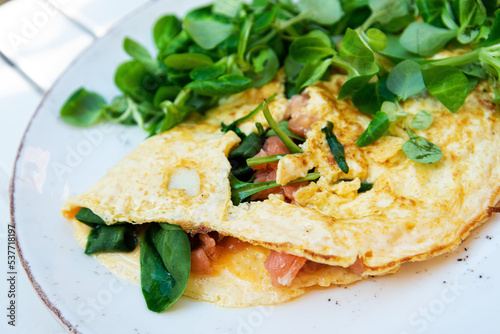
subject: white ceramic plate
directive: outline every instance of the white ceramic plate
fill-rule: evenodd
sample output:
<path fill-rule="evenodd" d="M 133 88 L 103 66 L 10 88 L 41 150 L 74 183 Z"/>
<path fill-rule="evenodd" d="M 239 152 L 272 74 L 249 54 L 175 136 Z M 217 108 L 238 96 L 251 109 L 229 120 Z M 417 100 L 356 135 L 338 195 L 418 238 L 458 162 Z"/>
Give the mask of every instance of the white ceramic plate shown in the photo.
<path fill-rule="evenodd" d="M 404 264 L 398 274 L 363 281 L 350 286 L 315 290 L 302 297 L 282 305 L 239 309 L 225 309 L 184 297 L 165 313 L 157 314 L 147 310 L 139 287 L 115 277 L 92 257 L 84 255 L 82 247 L 75 241 L 73 229 L 59 213 L 66 197 L 86 190 L 103 176 L 105 172 L 144 139 L 145 133 L 136 128 L 105 124 L 87 129 L 75 128 L 64 123 L 58 116 L 60 107 L 72 92 L 82 86 L 101 93 L 109 99 L 119 94 L 112 81 L 115 67 L 127 58 L 121 46 L 124 37 L 129 36 L 154 50 L 151 34 L 152 23 L 165 13 L 182 14 L 205 1 L 157 1 L 139 11 L 97 42 L 79 58 L 46 95 L 27 130 L 16 165 L 12 191 L 12 216 L 16 224 L 18 247 L 23 264 L 40 297 L 70 331 L 85 333 L 288 333 L 357 333 L 361 332 L 390 333 L 452 332 L 461 333 L 497 332 L 500 327 L 499 307 L 500 293 L 500 220 L 498 216 L 477 230 L 453 253 L 422 263 Z"/>

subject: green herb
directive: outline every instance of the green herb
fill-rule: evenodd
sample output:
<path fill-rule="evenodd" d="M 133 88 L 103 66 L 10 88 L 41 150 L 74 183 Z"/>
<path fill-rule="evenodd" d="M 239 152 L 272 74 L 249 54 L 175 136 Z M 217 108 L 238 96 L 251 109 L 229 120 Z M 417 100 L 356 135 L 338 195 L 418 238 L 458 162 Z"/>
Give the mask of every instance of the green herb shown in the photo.
<path fill-rule="evenodd" d="M 298 6 L 301 11 L 301 15 L 319 24 L 326 25 L 330 25 L 335 23 L 343 16 L 343 11 L 339 0 L 302 0 L 298 2 Z"/>
<path fill-rule="evenodd" d="M 408 158 L 412 160 L 420 163 L 429 164 L 434 163 L 440 160 L 444 156 L 440 148 L 425 138 L 417 135 L 406 124 L 406 130 L 409 136 L 409 140 L 403 144 L 402 149 L 405 154 Z"/>
<path fill-rule="evenodd" d="M 339 99 L 343 99 L 351 96 L 361 89 L 379 70 L 379 68 L 375 63 L 375 56 L 373 52 L 364 42 L 357 32 L 349 28 L 348 28 L 342 42 L 339 55 L 332 58 L 332 62 L 336 65 L 345 69 L 348 73 L 348 79 L 341 88 L 339 92 Z"/>
<path fill-rule="evenodd" d="M 241 179 L 246 180 L 250 178 L 254 172 L 247 163 L 247 159 L 248 159 L 258 154 L 262 147 L 261 135 L 256 133 L 252 133 L 249 135 L 242 138 L 244 138 L 238 147 L 231 152 L 228 157 L 232 167 L 231 172 L 233 175 Z M 238 128 L 235 129 L 239 130 Z"/>
<path fill-rule="evenodd" d="M 232 74 L 226 74 L 214 80 L 194 81 L 185 86 L 186 87 L 201 95 L 212 96 L 223 96 L 237 93 L 250 88 L 253 84 L 252 80 L 243 76 Z"/>
<path fill-rule="evenodd" d="M 387 87 L 390 91 L 398 96 L 403 101 L 409 97 L 417 94 L 425 88 L 425 84 L 422 76 L 422 72 L 419 64 L 412 60 L 405 60 L 395 66 L 394 68 L 389 74 L 387 81 Z"/>
<path fill-rule="evenodd" d="M 500 14 L 496 1 L 464 0 L 363 0 L 359 1 L 327 0 L 276 1 L 258 0 L 249 4 L 239 0 L 218 0 L 213 4 L 190 11 L 183 20 L 171 15 L 161 17 L 154 26 L 153 34 L 158 56 L 135 41 L 124 39 L 123 47 L 132 59 L 119 65 L 115 74 L 115 83 L 122 93 L 109 105 L 96 94 L 79 90 L 61 110 L 61 117 L 72 125 L 89 126 L 104 118 L 127 125 L 136 124 L 152 135 L 168 130 L 183 121 L 196 111 L 201 113 L 217 105 L 220 98 L 266 84 L 273 79 L 281 66 L 286 68 L 286 96 L 290 97 L 321 80 L 328 80 L 331 68 L 340 68 L 348 72 L 348 79 L 340 89 L 338 99 L 351 97 L 356 106 L 364 112 L 374 114 L 380 110 L 383 102 L 395 100 L 393 93 L 402 101 L 421 92 L 424 86 L 450 110 L 454 112 L 463 104 L 465 94 L 475 87 L 481 78 L 492 83 L 495 95 L 491 102 L 500 103 Z M 441 59 L 423 59 L 438 53 L 449 44 L 470 51 L 460 55 Z M 391 60 L 396 65 L 391 71 L 387 65 Z M 230 128 L 245 138 L 235 125 Z M 334 42 L 342 41 L 339 50 Z M 370 81 L 374 76 L 378 77 L 376 82 Z M 423 22 L 416 20 L 419 14 Z"/>
<path fill-rule="evenodd" d="M 296 38 L 290 46 L 290 57 L 297 62 L 301 63 L 305 63 L 316 60 L 319 60 L 328 56 L 331 56 L 336 54 L 335 50 L 332 47 L 332 43 L 328 36 L 326 40 L 318 35 L 310 35 L 302 37 Z M 320 31 L 316 31 L 322 34 L 325 34 Z"/>
<path fill-rule="evenodd" d="M 129 38 L 125 38 L 123 45 L 124 50 L 133 58 L 147 67 L 152 71 L 156 71 L 158 70 L 156 61 L 154 61 L 149 53 L 143 46 Z"/>
<path fill-rule="evenodd" d="M 369 5 L 372 12 L 371 16 L 364 22 L 363 27 L 367 28 L 376 23 L 379 23 L 386 31 L 393 32 L 399 31 L 403 27 L 413 20 L 416 14 L 413 8 L 413 2 L 406 0 L 369 0 Z"/>
<path fill-rule="evenodd" d="M 235 131 L 236 133 L 237 125 L 238 124 L 252 118 L 253 117 L 262 109 L 264 102 L 261 102 L 258 106 L 245 116 L 234 121 L 230 124 L 228 125 L 222 124 L 222 132 Z M 269 103 L 270 102 L 276 97 L 276 93 L 270 96 L 266 99 Z"/>
<path fill-rule="evenodd" d="M 254 87 L 259 87 L 267 83 L 273 79 L 278 71 L 280 66 L 280 63 L 278 57 L 273 49 L 269 47 L 253 47 L 249 52 L 247 57 L 250 64 L 252 64 L 253 70 L 248 71 L 246 74 L 249 78 L 253 80 Z"/>
<path fill-rule="evenodd" d="M 293 153 L 303 153 L 303 152 L 292 140 L 279 126 L 273 118 L 269 110 L 269 108 L 266 100 L 264 100 L 263 108 L 263 112 L 266 119 L 270 126 L 278 136 L 287 148 Z"/>
<path fill-rule="evenodd" d="M 344 148 L 342 144 L 338 140 L 333 131 L 334 126 L 332 122 L 327 122 L 327 125 L 323 128 L 321 130 L 325 135 L 331 151 L 336 161 L 338 166 L 345 174 L 349 174 L 349 168 L 346 161 Z"/>
<path fill-rule="evenodd" d="M 357 108 L 363 112 L 368 114 L 375 115 L 377 111 L 381 110 L 382 104 L 386 101 L 393 102 L 396 97 L 387 87 L 387 78 L 383 78 L 374 83 L 368 83 L 361 89 L 352 96 L 352 102 Z"/>
<path fill-rule="evenodd" d="M 443 12 L 443 8 L 446 4 L 446 0 L 417 0 L 417 4 L 419 12 L 421 15 L 424 21 L 430 24 L 437 26 L 442 26 L 441 20 L 441 16 Z"/>
<path fill-rule="evenodd" d="M 73 93 L 63 106 L 60 113 L 63 120 L 73 125 L 80 126 L 89 126 L 94 124 L 103 118 L 103 110 L 106 106 L 106 102 L 103 97 L 102 97 L 96 93 L 86 91 L 84 88 L 81 88 Z"/>
<path fill-rule="evenodd" d="M 123 63 L 119 66 L 115 74 L 115 83 L 120 90 L 126 95 L 129 95 L 137 101 L 148 101 L 152 102 L 156 91 L 164 81 L 155 73 L 154 73 L 150 67 L 136 60 Z"/>
<path fill-rule="evenodd" d="M 104 220 L 97 215 L 93 213 L 91 209 L 85 208 L 81 208 L 77 213 L 75 216 L 75 219 L 91 227 L 93 227 L 97 224 L 105 224 Z"/>
<path fill-rule="evenodd" d="M 329 59 L 312 61 L 305 64 L 302 68 L 298 76 L 296 83 L 296 92 L 299 92 L 320 80 L 326 74 L 328 69 L 332 63 L 332 59 L 328 58 Z"/>
<path fill-rule="evenodd" d="M 412 22 L 405 30 L 401 36 L 401 44 L 408 50 L 421 56 L 432 56 L 443 48 L 449 42 L 457 36 L 457 31 L 441 28 L 422 22 Z"/>
<path fill-rule="evenodd" d="M 358 188 L 358 193 L 363 193 L 368 191 L 372 189 L 373 188 L 373 184 L 369 183 L 361 183 L 359 190 Z"/>
<path fill-rule="evenodd" d="M 248 158 L 246 161 L 247 165 L 250 166 L 258 165 L 263 164 L 271 163 L 279 161 L 279 160 L 287 154 L 281 154 L 277 155 L 273 155 L 260 157 L 252 158 Z"/>
<path fill-rule="evenodd" d="M 215 14 L 219 14 L 232 18 L 236 18 L 240 12 L 242 6 L 242 2 L 239 0 L 216 0 L 214 3 L 213 7 L 213 11 Z"/>
<path fill-rule="evenodd" d="M 75 216 L 77 220 L 92 228 L 88 236 L 85 250 L 85 254 L 89 255 L 101 252 L 131 252 L 136 248 L 138 241 L 135 233 L 136 227 L 131 224 L 122 223 L 111 225 L 106 225 L 104 220 L 87 208 L 81 208 Z"/>
<path fill-rule="evenodd" d="M 400 105 L 393 102 L 386 101 L 382 104 L 381 109 L 381 111 L 388 115 L 387 116 L 390 122 L 395 122 L 402 118 L 409 116 L 410 114 L 400 111 Z"/>
<path fill-rule="evenodd" d="M 364 35 L 363 35 L 370 46 L 374 51 L 381 51 L 387 48 L 387 36 L 380 30 L 375 28 L 371 28 L 369 29 L 368 29 Z"/>
<path fill-rule="evenodd" d="M 359 147 L 363 147 L 368 145 L 374 142 L 386 134 L 390 126 L 390 122 L 388 118 L 387 114 L 381 111 L 378 111 L 370 123 L 367 128 L 357 139 L 356 144 Z"/>
<path fill-rule="evenodd" d="M 412 119 L 410 124 L 413 129 L 418 130 L 424 130 L 428 129 L 433 122 L 434 118 L 432 114 L 432 113 L 427 110 L 420 110 L 420 112 L 419 110 L 413 119 Z"/>
<path fill-rule="evenodd" d="M 271 181 L 259 183 L 250 183 L 241 181 L 232 175 L 229 176 L 231 191 L 231 199 L 234 205 L 238 205 L 244 200 L 252 195 L 257 193 L 261 191 L 282 186 L 275 181 Z M 295 180 L 289 183 L 295 183 L 299 182 L 316 180 L 320 177 L 319 173 L 309 173 L 306 177 L 300 178 Z"/>
<path fill-rule="evenodd" d="M 161 312 L 170 306 L 181 296 L 185 289 L 188 281 L 191 264 L 191 252 L 189 240 L 187 234 L 178 225 L 162 224 L 152 224 L 146 231 L 141 240 L 140 258 L 141 276 L 141 282 L 142 290 L 148 309 L 155 312 Z"/>
<path fill-rule="evenodd" d="M 228 157 L 230 160 L 241 159 L 245 160 L 250 158 L 258 154 L 262 147 L 262 143 L 260 137 L 257 133 L 251 133 L 250 135 L 246 136 L 246 138 L 241 142 L 239 146 L 230 153 Z"/>
<path fill-rule="evenodd" d="M 396 63 L 405 60 L 409 59 L 416 60 L 422 60 L 423 58 L 407 49 L 401 44 L 401 40 L 400 36 L 389 34 L 386 35 L 387 39 L 387 43 L 386 48 L 378 52 L 382 56 L 386 57 Z"/>
<path fill-rule="evenodd" d="M 203 66 L 210 65 L 213 63 L 212 59 L 208 56 L 204 54 L 194 53 L 182 53 L 178 54 L 173 54 L 165 58 L 164 61 L 165 66 L 177 70 L 190 70 L 194 69 L 199 66 Z"/>
<path fill-rule="evenodd" d="M 184 21 L 184 28 L 198 45 L 203 48 L 208 50 L 213 49 L 229 37 L 235 30 L 235 26 L 223 17 L 212 14 L 209 8 L 205 7 L 191 12 L 187 15 Z"/>
<path fill-rule="evenodd" d="M 294 139 L 303 142 L 305 141 L 305 138 L 302 137 L 297 135 L 290 130 L 289 127 L 289 122 L 287 121 L 281 121 L 278 125 L 283 131 L 286 135 L 292 139 Z M 265 135 L 267 137 L 274 136 L 272 135 L 277 135 L 275 131 L 273 129 L 269 129 Z"/>
<path fill-rule="evenodd" d="M 172 101 L 166 100 L 160 104 L 161 109 L 164 111 L 165 115 L 159 132 L 163 132 L 168 130 L 172 128 L 186 119 L 191 113 L 195 111 L 194 107 L 188 106 L 183 106 L 175 105 Z"/>
<path fill-rule="evenodd" d="M 460 108 L 467 98 L 469 91 L 469 83 L 466 76 L 459 69 L 449 66 L 445 66 L 441 67 L 437 67 L 428 69 L 423 72 L 423 77 L 429 92 L 448 108 L 451 112 L 455 112 Z"/>
<path fill-rule="evenodd" d="M 475 40 L 479 35 L 481 26 L 485 23 L 487 16 L 486 9 L 481 1 L 462 0 L 458 2 L 458 13 L 460 25 L 458 32 L 458 39 L 462 44 L 466 44 L 471 42 Z"/>
<path fill-rule="evenodd" d="M 88 236 L 85 250 L 85 254 L 89 255 L 101 252 L 131 252 L 136 248 L 138 241 L 135 232 L 135 227 L 130 224 L 121 224 L 117 225 L 97 225 L 92 228 Z"/>
<path fill-rule="evenodd" d="M 154 26 L 153 32 L 154 38 L 156 45 L 159 50 L 164 50 L 171 41 L 181 32 L 182 28 L 182 22 L 178 18 L 173 15 L 166 15 L 158 20 Z"/>

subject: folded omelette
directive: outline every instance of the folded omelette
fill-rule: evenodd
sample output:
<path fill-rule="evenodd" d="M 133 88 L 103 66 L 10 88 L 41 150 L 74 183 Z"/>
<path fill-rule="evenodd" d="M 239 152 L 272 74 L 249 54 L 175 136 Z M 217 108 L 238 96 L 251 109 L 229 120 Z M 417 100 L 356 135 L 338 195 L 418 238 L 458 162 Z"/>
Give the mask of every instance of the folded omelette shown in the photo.
<path fill-rule="evenodd" d="M 68 200 L 63 209 L 65 215 L 72 218 L 79 208 L 88 208 L 108 224 L 121 223 L 144 224 L 155 222 L 179 225 L 202 245 L 192 249 L 192 255 L 201 249 L 207 254 L 195 254 L 208 258 L 208 267 L 193 268 L 184 295 L 228 307 L 279 303 L 300 295 L 312 287 L 351 283 L 371 275 L 382 275 L 395 272 L 404 262 L 425 260 L 454 249 L 478 226 L 486 221 L 500 197 L 500 114 L 491 102 L 493 94 L 487 83 L 479 84 L 456 113 L 451 113 L 436 99 L 424 92 L 400 104 L 403 111 L 413 116 L 420 110 L 430 111 L 435 118 L 432 127 L 415 132 L 441 147 L 443 158 L 435 164 L 421 164 L 407 158 L 400 148 L 408 138 L 402 121 L 392 123 L 387 135 L 367 147 L 356 147 L 356 140 L 364 131 L 372 118 L 354 107 L 350 100 L 337 100 L 338 92 L 347 76 L 335 74 L 327 81 L 308 87 L 301 96 L 288 100 L 284 95 L 283 74 L 267 85 L 229 97 L 218 107 L 171 130 L 148 139 L 107 172 L 106 176 L 87 191 Z M 232 203 L 229 176 L 232 166 L 227 156 L 240 144 L 241 139 L 235 132 L 221 132 L 221 123 L 227 124 L 246 115 L 272 93 L 278 94 L 268 105 L 275 121 L 306 119 L 302 132 L 306 139 L 300 146 L 303 152 L 285 155 L 276 165 L 273 176 L 282 187 L 237 205 Z M 96 258 L 117 274 L 140 285 L 139 251 L 139 246 L 132 253 L 99 253 Z M 322 130 L 328 122 L 333 122 L 335 135 L 344 147 L 349 171 L 346 175 L 336 163 Z M 246 135 L 257 131 L 255 124 L 260 122 L 266 130 L 269 126 L 261 112 L 237 125 Z M 293 270 L 283 273 L 272 267 L 272 258 L 289 256 Z M 311 171 L 319 173 L 319 179 L 288 188 L 289 182 L 304 176 Z M 73 219 L 79 241 L 84 245 L 90 228 Z M 368 191 L 359 191 L 363 184 L 373 185 Z"/>

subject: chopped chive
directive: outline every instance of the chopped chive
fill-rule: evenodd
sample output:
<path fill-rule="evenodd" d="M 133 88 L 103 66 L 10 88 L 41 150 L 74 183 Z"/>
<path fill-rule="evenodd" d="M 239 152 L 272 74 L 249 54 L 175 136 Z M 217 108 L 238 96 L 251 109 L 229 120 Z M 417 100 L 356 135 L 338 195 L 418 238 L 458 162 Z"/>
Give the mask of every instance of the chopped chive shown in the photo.
<path fill-rule="evenodd" d="M 349 168 L 346 161 L 344 148 L 342 144 L 338 140 L 333 131 L 334 126 L 332 122 L 327 122 L 327 125 L 321 130 L 325 135 L 331 151 L 339 167 L 345 174 L 349 174 Z"/>
<path fill-rule="evenodd" d="M 244 200 L 252 195 L 264 190 L 265 190 L 281 186 L 280 184 L 276 183 L 276 181 L 272 181 L 257 183 L 250 183 L 241 181 L 231 174 L 229 177 L 231 189 L 231 198 L 234 205 L 238 205 Z M 290 183 L 294 183 L 306 181 L 312 181 L 318 179 L 321 175 L 317 172 L 313 173 L 310 173 L 303 177 L 290 182 Z"/>
<path fill-rule="evenodd" d="M 248 166 L 251 166 L 263 164 L 275 162 L 279 161 L 283 156 L 288 155 L 286 154 L 281 154 L 277 155 L 273 155 L 261 157 L 254 158 L 250 158 L 246 160 Z"/>
<path fill-rule="evenodd" d="M 291 138 L 287 136 L 285 132 L 280 128 L 278 124 L 273 118 L 269 110 L 269 108 L 266 100 L 264 100 L 263 105 L 263 112 L 266 119 L 270 126 L 275 132 L 287 148 L 293 153 L 303 153 L 303 151 L 295 144 Z"/>
<path fill-rule="evenodd" d="M 264 102 L 262 102 L 253 110 L 250 113 L 243 117 L 234 121 L 230 124 L 226 125 L 222 123 L 222 132 L 235 131 L 235 132 L 240 130 L 237 128 L 237 124 L 241 122 L 245 121 L 251 118 L 261 110 L 263 106 Z M 267 98 L 267 101 L 271 101 L 278 95 L 275 93 L 273 94 Z"/>

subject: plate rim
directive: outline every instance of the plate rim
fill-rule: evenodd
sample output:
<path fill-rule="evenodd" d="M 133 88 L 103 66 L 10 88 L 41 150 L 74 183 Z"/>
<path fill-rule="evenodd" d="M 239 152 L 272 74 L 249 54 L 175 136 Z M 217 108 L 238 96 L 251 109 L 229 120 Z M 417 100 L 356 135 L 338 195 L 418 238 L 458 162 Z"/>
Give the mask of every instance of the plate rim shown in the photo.
<path fill-rule="evenodd" d="M 10 223 L 14 230 L 16 250 L 21 264 L 26 274 L 28 279 L 38 296 L 61 326 L 66 329 L 71 333 L 82 333 L 77 330 L 76 326 L 66 319 L 59 308 L 53 303 L 35 278 L 28 260 L 24 257 L 23 252 L 19 244 L 19 237 L 16 226 L 15 194 L 17 179 L 17 172 L 20 160 L 20 156 L 23 151 L 26 137 L 32 126 L 35 118 L 46 102 L 48 97 L 52 94 L 53 90 L 74 66 L 78 62 L 87 54 L 95 48 L 99 41 L 109 36 L 125 23 L 131 19 L 139 13 L 156 4 L 158 1 L 149 1 L 140 5 L 113 24 L 101 37 L 94 34 L 92 43 L 80 52 L 70 63 L 45 92 L 36 107 L 29 120 L 21 138 L 14 162 L 12 174 L 9 184 L 9 199 Z"/>

